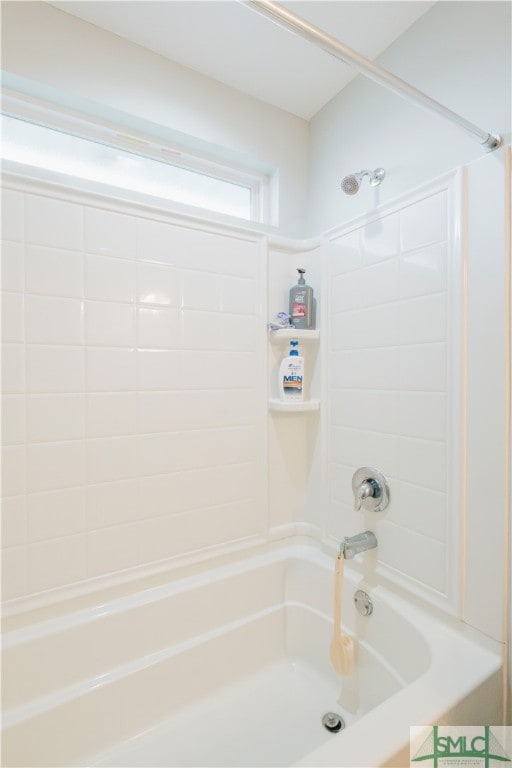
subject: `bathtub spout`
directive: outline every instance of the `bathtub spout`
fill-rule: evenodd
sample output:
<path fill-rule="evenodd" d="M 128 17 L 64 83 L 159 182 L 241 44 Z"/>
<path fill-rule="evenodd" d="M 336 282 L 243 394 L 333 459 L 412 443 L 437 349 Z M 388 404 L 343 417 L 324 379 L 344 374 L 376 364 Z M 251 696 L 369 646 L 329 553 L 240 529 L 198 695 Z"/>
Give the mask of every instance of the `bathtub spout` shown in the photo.
<path fill-rule="evenodd" d="M 351 537 L 345 537 L 340 547 L 340 554 L 346 559 L 353 559 L 355 555 L 377 547 L 377 540 L 375 534 L 369 530 Z"/>

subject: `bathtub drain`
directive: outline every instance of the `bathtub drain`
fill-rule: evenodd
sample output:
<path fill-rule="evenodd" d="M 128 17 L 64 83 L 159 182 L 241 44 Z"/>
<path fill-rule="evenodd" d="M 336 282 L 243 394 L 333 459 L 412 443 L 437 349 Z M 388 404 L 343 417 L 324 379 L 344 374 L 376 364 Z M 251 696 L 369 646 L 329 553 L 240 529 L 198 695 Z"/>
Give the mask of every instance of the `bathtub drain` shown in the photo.
<path fill-rule="evenodd" d="M 337 714 L 332 712 L 328 712 L 323 716 L 322 721 L 323 726 L 330 732 L 337 732 L 345 728 L 345 723 L 343 719 Z"/>

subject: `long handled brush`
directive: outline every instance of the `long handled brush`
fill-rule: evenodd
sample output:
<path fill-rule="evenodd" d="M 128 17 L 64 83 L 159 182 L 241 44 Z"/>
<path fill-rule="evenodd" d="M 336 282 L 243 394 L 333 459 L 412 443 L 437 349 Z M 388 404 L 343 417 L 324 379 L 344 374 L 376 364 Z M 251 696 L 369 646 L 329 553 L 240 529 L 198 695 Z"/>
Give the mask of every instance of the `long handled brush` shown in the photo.
<path fill-rule="evenodd" d="M 341 632 L 341 617 L 344 569 L 344 563 L 345 559 L 341 554 L 335 559 L 334 580 L 334 620 L 333 635 L 330 648 L 330 657 L 334 668 L 339 675 L 348 675 L 352 673 L 354 666 L 354 644 L 353 639 Z"/>

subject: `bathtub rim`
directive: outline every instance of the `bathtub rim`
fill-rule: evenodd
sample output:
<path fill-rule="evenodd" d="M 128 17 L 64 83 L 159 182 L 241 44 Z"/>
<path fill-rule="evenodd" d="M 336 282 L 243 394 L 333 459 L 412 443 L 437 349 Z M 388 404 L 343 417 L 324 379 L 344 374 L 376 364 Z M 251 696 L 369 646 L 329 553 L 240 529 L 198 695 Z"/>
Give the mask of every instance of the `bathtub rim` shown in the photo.
<path fill-rule="evenodd" d="M 425 638 L 431 657 L 428 668 L 401 690 L 366 713 L 343 734 L 344 765 L 346 753 L 363 759 L 367 765 L 380 765 L 387 759 L 407 747 L 402 730 L 397 732 L 386 730 L 381 721 L 403 723 L 405 719 L 411 725 L 439 722 L 442 717 L 456 707 L 462 698 L 502 672 L 502 644 L 484 635 L 462 621 L 432 609 L 431 605 L 420 605 L 418 601 L 399 594 L 387 585 L 380 583 L 368 587 L 375 600 L 384 603 L 414 626 Z M 292 543 L 288 541 L 261 548 L 250 557 L 245 553 L 222 558 L 215 567 L 193 568 L 194 576 L 177 569 L 174 573 L 174 578 L 161 585 L 141 590 L 121 600 L 117 598 L 95 606 L 63 614 L 10 631 L 5 635 L 6 647 L 31 642 L 45 635 L 62 632 L 67 628 L 98 619 L 113 608 L 118 612 L 127 611 L 186 590 L 196 589 L 211 581 L 213 574 L 218 581 L 271 564 L 304 561 L 327 571 L 332 569 L 332 554 L 304 539 Z M 339 741 L 333 740 L 303 757 L 297 765 L 339 765 Z M 351 588 L 365 586 L 357 570 L 347 570 Z M 372 745 L 362 735 L 368 726 L 372 729 Z M 283 593 L 281 602 L 286 603 L 286 597 Z"/>
<path fill-rule="evenodd" d="M 164 598 L 182 590 L 191 590 L 210 580 L 213 574 L 216 579 L 226 578 L 233 573 L 248 571 L 266 564 L 303 559 L 330 570 L 337 552 L 334 544 L 319 541 L 316 536 L 297 535 L 235 547 L 214 557 L 186 562 L 181 561 L 138 579 L 131 579 L 100 590 L 94 589 L 73 597 L 2 616 L 2 647 L 6 649 L 19 643 L 29 642 L 37 637 L 60 631 L 99 618 L 112 609 L 116 612 L 127 610 Z M 454 616 L 415 593 L 409 591 L 378 573 L 369 577 L 364 573 L 359 564 L 347 561 L 345 571 L 346 577 L 355 589 L 362 589 L 392 607 L 404 616 L 412 608 L 459 633 L 490 651 L 500 654 L 504 644 L 474 628 L 460 616 Z"/>

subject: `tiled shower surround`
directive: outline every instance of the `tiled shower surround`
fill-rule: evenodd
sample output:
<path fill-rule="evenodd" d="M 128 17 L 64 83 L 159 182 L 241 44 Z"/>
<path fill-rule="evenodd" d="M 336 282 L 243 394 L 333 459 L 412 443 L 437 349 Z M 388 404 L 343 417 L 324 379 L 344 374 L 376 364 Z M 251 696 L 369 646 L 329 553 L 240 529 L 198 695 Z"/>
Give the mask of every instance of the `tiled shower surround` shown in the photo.
<path fill-rule="evenodd" d="M 315 250 L 278 256 L 260 234 L 28 181 L 4 192 L 3 295 L 4 335 L 3 592 L 6 600 L 96 579 L 121 579 L 177 557 L 193 557 L 242 541 L 262 541 L 275 529 L 279 536 L 293 532 L 293 523 L 306 520 L 330 542 L 369 528 L 376 531 L 379 548 L 363 558 L 367 575 L 377 563 L 407 587 L 455 610 L 458 550 L 448 546 L 458 524 L 457 424 L 460 358 L 460 270 L 457 248 L 450 231 L 453 179 L 448 178 L 327 236 Z M 322 376 L 320 415 L 268 413 L 266 326 L 267 253 L 270 263 L 272 310 L 278 294 L 285 298 L 301 258 L 323 269 L 323 293 L 315 286 L 321 307 L 321 353 L 313 369 Z M 364 464 L 378 467 L 389 477 L 392 504 L 378 516 L 354 511 L 351 483 L 353 471 Z"/>
<path fill-rule="evenodd" d="M 255 535 L 264 528 L 266 460 L 263 425 L 266 414 L 264 366 L 265 333 L 260 296 L 265 260 L 259 257 L 261 238 L 223 232 L 198 222 L 168 223 L 171 218 L 132 210 L 129 214 L 67 198 L 66 193 L 25 193 L 6 188 L 3 194 L 3 439 L 3 597 L 9 599 L 74 583 Z"/>
<path fill-rule="evenodd" d="M 329 251 L 330 294 L 328 375 L 327 386 L 329 394 L 330 498 L 326 530 L 337 538 L 348 529 L 352 534 L 369 525 L 377 532 L 379 543 L 379 562 L 427 587 L 443 599 L 454 594 L 450 571 L 457 554 L 446 555 L 449 536 L 458 520 L 457 503 L 447 495 L 455 468 L 451 458 L 456 439 L 452 433 L 452 415 L 458 411 L 458 399 L 450 409 L 448 401 L 457 386 L 456 373 L 460 342 L 454 337 L 459 325 L 457 297 L 461 274 L 448 220 L 449 189 L 431 189 L 421 197 L 331 240 Z M 378 467 L 389 479 L 392 503 L 386 513 L 362 515 L 354 510 L 351 477 L 356 468 L 366 465 Z"/>

